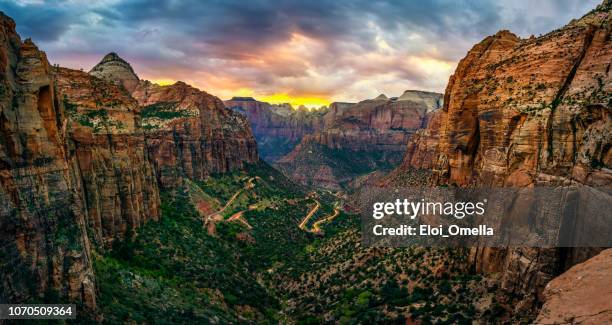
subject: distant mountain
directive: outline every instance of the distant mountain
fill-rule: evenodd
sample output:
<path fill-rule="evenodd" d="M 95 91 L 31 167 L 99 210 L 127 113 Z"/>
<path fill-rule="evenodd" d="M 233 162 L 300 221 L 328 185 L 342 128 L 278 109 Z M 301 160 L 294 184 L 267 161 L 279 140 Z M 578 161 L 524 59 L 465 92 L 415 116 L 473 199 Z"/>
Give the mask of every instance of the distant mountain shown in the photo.
<path fill-rule="evenodd" d="M 264 160 L 273 163 L 293 149 L 301 140 L 305 135 L 314 133 L 322 127 L 323 119 L 323 115 L 327 112 L 326 108 L 309 111 L 306 107 L 301 107 L 297 109 L 293 109 L 290 104 L 271 104 L 264 102 L 257 101 L 251 97 L 235 97 L 224 102 L 225 106 L 248 117 L 251 126 L 258 145 L 259 153 Z"/>
<path fill-rule="evenodd" d="M 409 90 L 402 95 L 403 99 L 390 99 L 383 95 L 357 103 L 333 103 L 328 111 L 323 117 L 323 128 L 304 137 L 297 147 L 277 162 L 277 166 L 293 179 L 305 185 L 325 187 L 339 189 L 359 176 L 378 170 L 390 170 L 401 162 L 410 135 L 426 125 L 430 113 L 441 107 L 442 101 L 442 94 L 429 93 Z"/>

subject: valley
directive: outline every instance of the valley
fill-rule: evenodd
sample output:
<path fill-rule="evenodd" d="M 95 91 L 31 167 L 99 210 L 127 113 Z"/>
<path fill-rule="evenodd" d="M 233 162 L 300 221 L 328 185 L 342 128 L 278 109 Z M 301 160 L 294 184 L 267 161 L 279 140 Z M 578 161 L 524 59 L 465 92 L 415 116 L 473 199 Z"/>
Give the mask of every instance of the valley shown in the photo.
<path fill-rule="evenodd" d="M 162 222 L 146 224 L 134 238 L 117 245 L 110 251 L 93 259 L 96 270 L 102 273 L 100 307 L 110 323 L 125 320 L 152 322 L 199 320 L 205 322 L 251 322 L 264 323 L 289 322 L 296 318 L 300 323 L 341 322 L 405 322 L 403 315 L 407 311 L 425 323 L 444 321 L 466 323 L 471 316 L 488 315 L 492 319 L 509 312 L 500 305 L 491 304 L 489 299 L 499 299 L 505 295 L 492 281 L 477 275 L 467 277 L 465 267 L 466 253 L 447 249 L 380 249 L 359 247 L 358 217 L 339 210 L 332 195 L 324 193 L 305 192 L 269 166 L 262 162 L 241 172 L 210 178 L 199 187 L 213 197 L 230 197 L 223 209 L 214 213 L 230 217 L 214 219 L 216 230 L 211 234 L 200 218 L 189 190 L 162 194 Z M 143 311 L 137 306 L 146 300 L 150 310 Z M 231 222 L 238 213 L 245 222 Z M 164 302 L 156 297 L 179 297 Z M 252 187 L 243 185 L 254 179 L 258 179 Z M 326 301 L 335 301 L 329 306 Z"/>
<path fill-rule="evenodd" d="M 545 35 L 521 38 L 506 30 L 484 38 L 467 52 L 449 79 L 445 94 L 410 89 L 395 97 L 379 96 L 353 103 L 335 102 L 320 109 L 268 103 L 240 95 L 224 100 L 181 81 L 160 84 L 140 78 L 130 63 L 111 51 L 88 72 L 53 65 L 31 39 L 22 40 L 11 17 L 0 13 L 0 303 L 76 303 L 79 317 L 67 323 L 140 324 L 548 324 L 572 323 L 599 324 L 612 322 L 610 280 L 612 250 L 601 247 L 421 247 L 369 247 L 363 243 L 359 194 L 372 188 L 390 191 L 405 187 L 446 188 L 566 186 L 589 188 L 603 197 L 612 183 L 612 128 L 611 26 L 612 4 L 607 0 L 590 12 Z M 560 234 L 569 223 L 580 228 L 582 219 L 554 225 Z"/>

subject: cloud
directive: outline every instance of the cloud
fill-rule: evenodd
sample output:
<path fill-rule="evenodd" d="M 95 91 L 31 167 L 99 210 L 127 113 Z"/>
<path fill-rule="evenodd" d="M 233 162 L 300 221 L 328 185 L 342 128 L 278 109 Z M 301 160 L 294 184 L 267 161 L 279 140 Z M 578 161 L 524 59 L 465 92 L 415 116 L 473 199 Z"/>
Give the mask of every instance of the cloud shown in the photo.
<path fill-rule="evenodd" d="M 466 0 L 398 1 L 345 0 L 327 1 L 297 1 L 229 0 L 225 1 L 163 0 L 153 2 L 142 0 L 113 0 L 95 1 L 75 0 L 53 1 L 0 1 L 0 8 L 15 19 L 22 37 L 31 37 L 46 51 L 53 62 L 70 67 L 90 69 L 106 52 L 116 51 L 131 63 L 141 77 L 157 80 L 184 80 L 226 99 L 241 89 L 250 89 L 256 97 L 283 94 L 296 97 L 323 96 L 335 100 L 359 100 L 383 92 L 393 96 L 408 88 L 442 91 L 457 62 L 473 44 L 501 29 L 509 29 L 524 37 L 552 30 L 583 14 L 596 5 L 598 1 L 564 0 L 520 1 L 506 0 L 470 1 Z"/>

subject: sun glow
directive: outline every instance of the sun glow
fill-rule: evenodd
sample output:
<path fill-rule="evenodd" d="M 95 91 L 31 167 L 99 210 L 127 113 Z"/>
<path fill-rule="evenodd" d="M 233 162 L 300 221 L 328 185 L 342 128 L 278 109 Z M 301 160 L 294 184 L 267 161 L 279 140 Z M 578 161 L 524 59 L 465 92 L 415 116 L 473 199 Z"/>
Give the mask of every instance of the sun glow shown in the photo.
<path fill-rule="evenodd" d="M 278 104 L 287 103 L 291 104 L 295 109 L 302 105 L 309 108 L 318 108 L 322 106 L 327 106 L 332 102 L 327 98 L 316 96 L 291 96 L 287 94 L 283 93 L 278 93 L 270 95 L 257 97 L 258 100 L 268 102 L 272 104 Z"/>
<path fill-rule="evenodd" d="M 172 85 L 172 84 L 176 83 L 176 80 L 168 79 L 153 79 L 155 80 L 151 80 L 151 82 L 162 86 Z"/>

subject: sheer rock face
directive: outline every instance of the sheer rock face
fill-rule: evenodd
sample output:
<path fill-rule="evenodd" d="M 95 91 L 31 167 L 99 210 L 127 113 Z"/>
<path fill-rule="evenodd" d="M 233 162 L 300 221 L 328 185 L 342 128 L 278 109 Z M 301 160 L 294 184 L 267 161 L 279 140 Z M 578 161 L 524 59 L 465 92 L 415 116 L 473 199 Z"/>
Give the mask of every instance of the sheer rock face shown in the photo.
<path fill-rule="evenodd" d="M 354 104 L 348 103 L 333 103 L 323 118 L 323 127 L 320 131 L 305 136 L 295 149 L 278 161 L 277 166 L 294 179 L 306 185 L 322 185 L 332 188 L 340 188 L 342 183 L 349 182 L 360 174 L 396 166 L 400 163 L 405 150 L 407 141 L 416 130 L 425 126 L 431 111 L 436 110 L 441 104 L 441 94 L 413 91 L 407 91 L 401 99 L 388 99 L 382 96 Z M 436 98 L 429 102 L 422 100 L 421 95 L 427 98 Z M 356 168 L 349 167 L 351 163 L 361 165 Z"/>
<path fill-rule="evenodd" d="M 78 181 L 75 166 L 66 159 L 66 146 L 63 115 L 54 85 L 54 80 L 46 56 L 29 39 L 22 43 L 15 31 L 15 23 L 0 12 L 0 257 L 0 302 L 20 302 L 57 294 L 72 301 L 80 301 L 93 310 L 96 304 L 94 278 L 82 202 L 76 185 Z"/>
<path fill-rule="evenodd" d="M 443 110 L 432 120 L 427 129 L 411 139 L 402 166 L 393 174 L 410 173 L 422 168 L 430 169 L 431 174 L 426 181 L 431 184 L 455 184 L 459 186 L 520 186 L 570 184 L 582 184 L 586 186 L 610 186 L 612 182 L 612 144 L 612 121 L 610 112 L 612 83 L 610 64 L 612 60 L 612 45 L 610 41 L 610 4 L 606 2 L 594 11 L 562 28 L 541 37 L 522 40 L 507 31 L 488 37 L 471 49 L 450 78 L 446 91 Z M 502 272 L 503 285 L 514 292 L 534 298 L 540 297 L 543 286 L 555 275 L 574 264 L 583 261 L 598 250 L 588 249 L 500 249 L 480 248 L 472 250 L 470 261 L 477 271 Z M 524 306 L 534 306 L 531 301 Z"/>
<path fill-rule="evenodd" d="M 612 323 L 612 276 L 612 248 L 603 251 L 598 255 L 584 262 L 574 266 L 564 273 L 547 284 L 544 293 L 544 304 L 534 324 L 608 324 Z"/>
<path fill-rule="evenodd" d="M 258 161 L 257 145 L 247 120 L 244 116 L 229 109 L 216 97 L 181 82 L 168 86 L 160 86 L 143 80 L 132 95 L 143 108 L 141 113 L 143 126 L 146 130 L 146 145 L 161 184 L 165 187 L 178 186 L 182 176 L 197 180 L 202 180 L 211 173 L 222 173 L 241 168 L 248 163 L 254 163 Z"/>
<path fill-rule="evenodd" d="M 252 97 L 235 97 L 230 100 L 224 102 L 225 106 L 233 110 L 241 113 L 247 116 L 250 123 L 259 148 L 259 152 L 263 159 L 269 162 L 273 163 L 293 149 L 301 140 L 305 135 L 314 133 L 322 128 L 323 122 L 323 116 L 328 110 L 322 109 L 311 111 L 304 109 L 292 109 L 289 104 L 280 106 L 254 100 Z"/>
<path fill-rule="evenodd" d="M 109 81 L 123 87 L 129 93 L 133 92 L 138 87 L 140 80 L 129 63 L 124 60 L 115 53 L 111 52 L 104 57 L 89 73 L 90 74 L 101 79 Z"/>
<path fill-rule="evenodd" d="M 113 84 L 83 72 L 59 67 L 56 71 L 57 87 L 62 98 L 68 120 L 67 130 L 69 142 L 69 159 L 74 159 L 78 168 L 78 175 L 82 180 L 80 189 L 86 203 L 88 228 L 96 243 L 109 246 L 115 238 L 123 239 L 127 233 L 134 230 L 149 220 L 158 220 L 160 216 L 160 201 L 155 172 L 147 156 L 143 131 L 137 127 L 138 103 L 121 89 Z"/>

